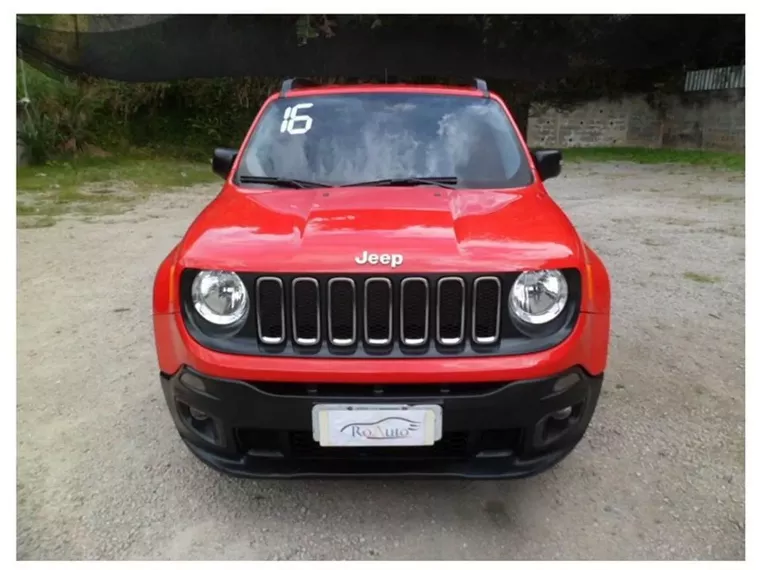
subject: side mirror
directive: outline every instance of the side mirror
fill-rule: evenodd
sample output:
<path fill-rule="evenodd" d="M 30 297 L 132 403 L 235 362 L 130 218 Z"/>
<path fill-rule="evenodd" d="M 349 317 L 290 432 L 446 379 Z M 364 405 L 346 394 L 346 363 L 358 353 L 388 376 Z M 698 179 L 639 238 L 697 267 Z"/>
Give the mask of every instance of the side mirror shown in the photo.
<path fill-rule="evenodd" d="M 544 150 L 536 150 L 531 153 L 542 181 L 559 176 L 562 168 L 562 152 L 559 150 L 546 149 Z"/>
<path fill-rule="evenodd" d="M 237 155 L 237 150 L 228 148 L 215 148 L 212 161 L 212 171 L 224 179 L 227 178 Z"/>

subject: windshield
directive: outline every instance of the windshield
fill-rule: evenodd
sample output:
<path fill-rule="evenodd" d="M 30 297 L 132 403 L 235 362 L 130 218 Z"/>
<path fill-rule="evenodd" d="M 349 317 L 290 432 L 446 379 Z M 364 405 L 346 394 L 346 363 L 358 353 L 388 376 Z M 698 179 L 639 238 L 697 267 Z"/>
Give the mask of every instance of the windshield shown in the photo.
<path fill-rule="evenodd" d="M 266 109 L 243 154 L 238 176 L 292 178 L 338 186 L 390 178 L 455 177 L 457 188 L 511 188 L 529 185 L 532 181 L 529 164 L 516 132 L 504 111 L 496 100 L 479 97 L 422 93 L 402 93 L 376 92 L 293 97 L 275 100 Z"/>

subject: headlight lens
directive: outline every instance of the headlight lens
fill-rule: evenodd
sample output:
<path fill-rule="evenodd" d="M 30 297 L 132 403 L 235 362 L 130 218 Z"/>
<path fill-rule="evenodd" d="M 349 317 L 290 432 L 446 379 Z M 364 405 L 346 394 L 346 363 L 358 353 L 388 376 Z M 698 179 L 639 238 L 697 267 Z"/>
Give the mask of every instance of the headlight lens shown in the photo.
<path fill-rule="evenodd" d="M 221 326 L 231 325 L 239 322 L 247 315 L 249 306 L 249 298 L 245 287 L 238 275 L 232 272 L 220 271 L 200 271 L 192 283 L 192 297 L 193 305 L 198 314 L 210 323 Z"/>
<path fill-rule="evenodd" d="M 532 325 L 542 325 L 548 323 L 557 317 L 566 306 L 568 298 L 568 286 L 564 275 L 558 270 L 524 271 L 517 279 L 512 287 L 509 298 L 509 308 L 511 315 L 524 323 Z"/>

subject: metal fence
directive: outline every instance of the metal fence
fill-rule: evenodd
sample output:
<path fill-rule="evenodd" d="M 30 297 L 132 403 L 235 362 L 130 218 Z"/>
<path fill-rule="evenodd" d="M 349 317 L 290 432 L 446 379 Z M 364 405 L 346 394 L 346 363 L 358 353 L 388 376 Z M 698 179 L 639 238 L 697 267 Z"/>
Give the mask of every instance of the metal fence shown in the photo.
<path fill-rule="evenodd" d="M 745 65 L 740 66 L 736 66 L 688 71 L 685 78 L 684 91 L 688 92 L 695 91 L 708 91 L 730 89 L 740 89 L 745 88 Z"/>

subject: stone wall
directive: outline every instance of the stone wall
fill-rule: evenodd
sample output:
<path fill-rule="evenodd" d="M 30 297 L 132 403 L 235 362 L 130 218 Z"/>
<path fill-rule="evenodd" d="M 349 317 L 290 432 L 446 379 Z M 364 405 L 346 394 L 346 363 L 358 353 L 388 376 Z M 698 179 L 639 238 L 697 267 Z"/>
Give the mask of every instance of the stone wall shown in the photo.
<path fill-rule="evenodd" d="M 537 105 L 532 106 L 528 126 L 528 142 L 530 146 L 553 147 L 629 146 L 680 148 L 695 148 L 736 151 L 743 151 L 745 147 L 745 89 L 691 93 L 668 97 L 660 110 L 648 105 L 645 95 L 631 96 L 619 101 L 603 100 L 586 103 L 570 111 L 562 111 Z"/>

